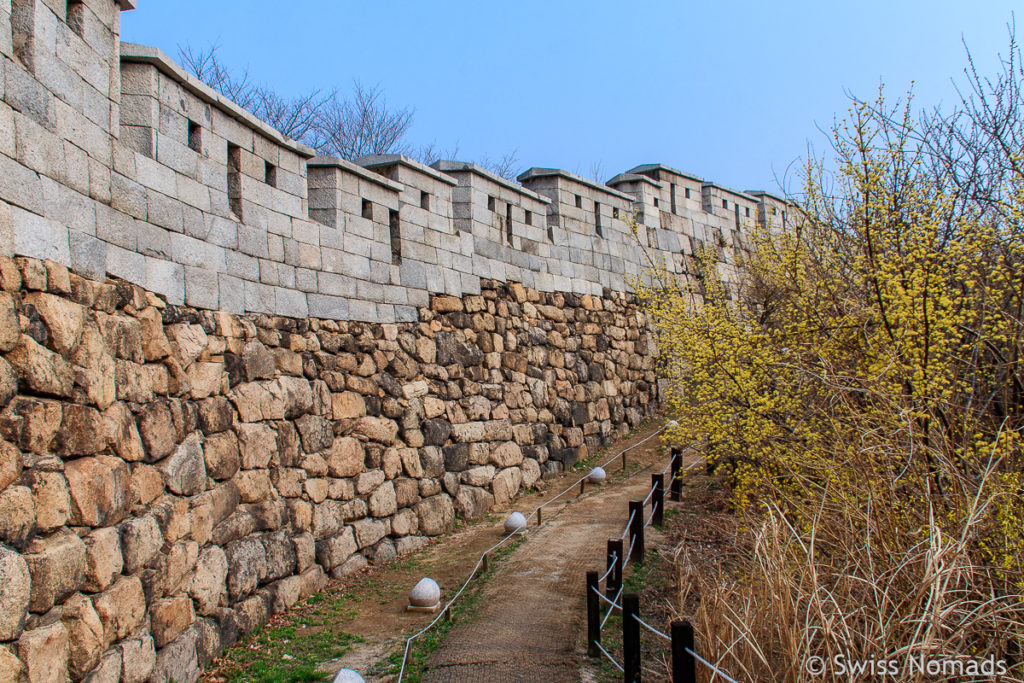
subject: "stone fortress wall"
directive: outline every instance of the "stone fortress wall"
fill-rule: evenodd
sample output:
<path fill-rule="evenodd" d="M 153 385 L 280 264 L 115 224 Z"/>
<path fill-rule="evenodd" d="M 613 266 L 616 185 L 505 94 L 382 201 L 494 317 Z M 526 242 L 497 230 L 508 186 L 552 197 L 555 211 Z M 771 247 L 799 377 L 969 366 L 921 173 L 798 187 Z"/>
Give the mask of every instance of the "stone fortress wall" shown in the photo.
<path fill-rule="evenodd" d="M 726 262 L 743 246 L 743 229 L 784 215 L 786 204 L 768 193 L 733 191 L 662 165 L 639 166 L 602 185 L 559 170 L 532 168 L 513 184 L 469 163 L 441 161 L 432 168 L 399 156 L 370 157 L 356 163 L 314 156 L 310 149 L 289 140 L 188 75 L 156 49 L 120 42 L 118 5 L 110 1 L 5 0 L 0 6 L 0 53 L 4 55 L 3 104 L 0 117 L 0 250 L 55 261 L 93 278 L 116 276 L 166 297 L 168 302 L 215 310 L 378 322 L 412 321 L 431 294 L 479 294 L 481 278 L 518 282 L 542 291 L 588 294 L 627 290 L 629 278 L 641 275 L 642 247 L 667 257 L 675 273 L 687 272 L 686 257 L 701 245 L 717 248 Z M 642 228 L 636 242 L 627 223 L 635 210 Z"/>
<path fill-rule="evenodd" d="M 512 183 L 471 164 L 445 160 L 429 167 L 400 156 L 371 156 L 355 162 L 315 156 L 194 80 L 158 51 L 119 41 L 120 11 L 134 7 L 134 0 L 0 0 L 0 681 L 191 681 L 218 651 L 328 581 L 418 546 L 451 529 L 455 521 L 508 505 L 520 490 L 570 466 L 652 414 L 659 402 L 650 331 L 629 290 L 629 278 L 642 275 L 642 247 L 666 258 L 671 271 L 685 277 L 700 246 L 716 248 L 726 267 L 743 247 L 743 229 L 785 217 L 786 203 L 766 193 L 738 193 L 664 166 L 640 166 L 602 185 L 559 170 L 532 168 Z M 627 222 L 635 214 L 640 228 L 635 239 Z"/>

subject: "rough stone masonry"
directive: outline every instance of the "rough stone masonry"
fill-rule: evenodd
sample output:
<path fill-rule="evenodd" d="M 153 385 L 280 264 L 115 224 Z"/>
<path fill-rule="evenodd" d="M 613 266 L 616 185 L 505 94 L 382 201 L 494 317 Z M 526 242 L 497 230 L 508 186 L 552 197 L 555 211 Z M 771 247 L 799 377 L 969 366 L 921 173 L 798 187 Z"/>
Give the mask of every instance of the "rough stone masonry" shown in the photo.
<path fill-rule="evenodd" d="M 327 576 L 341 577 L 370 563 L 385 562 L 452 528 L 457 515 L 468 519 L 508 504 L 522 487 L 532 487 L 544 473 L 560 471 L 641 421 L 657 404 L 651 337 L 630 296 L 547 294 L 513 283 L 484 282 L 480 296 L 436 296 L 415 323 L 385 324 L 229 314 L 168 305 L 163 299 L 123 280 L 91 281 L 54 262 L 0 256 L 0 606 L 0 680 L 190 681 L 219 650 L 323 585 Z"/>
<path fill-rule="evenodd" d="M 120 42 L 120 11 L 134 8 L 134 0 L 0 0 L 0 681 L 189 682 L 223 648 L 333 578 L 413 549 L 467 518 L 504 506 L 546 473 L 557 473 L 650 415 L 658 401 L 651 334 L 628 285 L 644 274 L 645 250 L 678 278 L 690 277 L 699 250 L 715 254 L 727 278 L 752 226 L 785 223 L 788 204 L 765 192 L 737 192 L 660 164 L 642 165 L 601 184 L 555 169 L 533 168 L 511 183 L 471 164 L 446 160 L 429 167 L 401 156 L 372 156 L 355 162 L 315 156 L 190 77 L 158 50 Z"/>

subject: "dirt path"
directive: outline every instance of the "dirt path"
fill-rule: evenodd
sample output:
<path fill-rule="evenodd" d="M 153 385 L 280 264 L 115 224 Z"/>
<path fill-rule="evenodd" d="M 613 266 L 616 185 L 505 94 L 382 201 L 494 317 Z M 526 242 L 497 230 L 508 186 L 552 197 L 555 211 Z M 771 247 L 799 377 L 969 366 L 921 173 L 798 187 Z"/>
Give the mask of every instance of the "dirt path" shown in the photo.
<path fill-rule="evenodd" d="M 643 498 L 650 489 L 650 471 L 660 471 L 667 462 L 656 438 L 629 452 L 629 460 L 644 465 L 626 480 L 614 481 L 555 510 L 545 508 L 545 519 L 551 519 L 538 529 L 531 528 L 525 542 L 501 566 L 481 593 L 480 605 L 470 621 L 456 625 L 433 656 L 422 680 L 431 683 L 475 681 L 566 681 L 579 682 L 580 676 L 576 646 L 584 615 L 585 571 L 604 569 L 606 539 L 620 535 L 627 517 L 628 501 Z M 614 446 L 610 453 L 638 442 L 655 431 L 652 427 Z"/>

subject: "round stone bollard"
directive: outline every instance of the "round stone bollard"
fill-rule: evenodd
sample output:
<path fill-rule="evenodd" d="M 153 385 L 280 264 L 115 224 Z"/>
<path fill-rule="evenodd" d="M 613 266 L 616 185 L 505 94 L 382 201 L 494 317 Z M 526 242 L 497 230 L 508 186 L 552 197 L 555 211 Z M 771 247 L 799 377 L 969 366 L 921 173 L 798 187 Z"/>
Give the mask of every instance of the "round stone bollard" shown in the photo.
<path fill-rule="evenodd" d="M 521 534 L 526 532 L 527 525 L 526 518 L 521 512 L 512 512 L 506 520 L 504 524 L 505 533 L 510 534 L 514 532 Z"/>
<path fill-rule="evenodd" d="M 594 467 L 591 471 L 588 476 L 588 480 L 592 483 L 600 484 L 605 482 L 606 478 L 606 474 L 605 470 L 601 467 Z"/>
<path fill-rule="evenodd" d="M 365 683 L 363 678 L 360 674 L 353 670 L 348 668 L 341 669 L 333 680 L 333 683 Z"/>
<path fill-rule="evenodd" d="M 440 588 L 436 581 L 430 578 L 424 577 L 418 582 L 411 591 L 409 595 L 409 604 L 407 609 L 410 611 L 422 611 L 433 612 L 438 609 L 440 602 Z"/>

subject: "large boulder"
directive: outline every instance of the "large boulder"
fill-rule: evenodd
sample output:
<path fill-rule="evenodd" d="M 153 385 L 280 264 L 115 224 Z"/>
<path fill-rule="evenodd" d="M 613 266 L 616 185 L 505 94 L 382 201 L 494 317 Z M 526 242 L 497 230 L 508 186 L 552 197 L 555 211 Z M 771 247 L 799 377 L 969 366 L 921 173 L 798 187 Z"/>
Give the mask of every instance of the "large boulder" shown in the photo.
<path fill-rule="evenodd" d="M 14 639 L 21 631 L 30 601 L 31 581 L 29 569 L 23 557 L 17 553 L 0 545 L 0 642 Z"/>
<path fill-rule="evenodd" d="M 241 458 L 241 465 L 243 469 L 258 469 L 267 467 L 272 457 L 278 452 L 277 431 L 268 425 L 260 423 L 242 423 L 236 426 L 238 437 L 238 446 Z"/>
<path fill-rule="evenodd" d="M 104 629 L 91 601 L 81 594 L 75 594 L 62 604 L 62 620 L 69 635 L 70 649 L 70 670 L 74 679 L 79 680 L 96 667 L 104 650 Z"/>
<path fill-rule="evenodd" d="M 492 483 L 492 491 L 494 495 L 496 505 L 501 506 L 507 505 L 515 497 L 518 492 L 522 482 L 522 475 L 521 470 L 517 467 L 510 467 L 500 471 L 495 477 Z"/>
<path fill-rule="evenodd" d="M 156 647 L 161 648 L 173 641 L 180 634 L 195 620 L 192 602 L 187 596 L 177 596 L 153 601 L 150 607 L 151 619 L 151 633 Z"/>
<path fill-rule="evenodd" d="M 419 532 L 428 536 L 439 535 L 450 529 L 454 522 L 455 514 L 453 505 L 449 496 L 442 493 L 420 501 L 415 507 L 419 520 Z"/>
<path fill-rule="evenodd" d="M 500 444 L 490 452 L 490 463 L 498 468 L 506 468 L 516 466 L 522 463 L 524 457 L 521 449 L 518 444 L 512 441 L 507 441 Z"/>
<path fill-rule="evenodd" d="M 165 484 L 170 491 L 179 495 L 192 496 L 202 492 L 205 486 L 206 480 L 205 460 L 198 433 L 193 432 L 178 446 L 172 454 L 157 464 L 164 478 Z"/>
<path fill-rule="evenodd" d="M 364 457 L 364 448 L 358 440 L 350 437 L 335 439 L 330 449 L 326 454 L 328 469 L 332 477 L 353 477 L 363 472 L 365 468 Z"/>
<path fill-rule="evenodd" d="M 69 671 L 70 645 L 68 631 L 62 622 L 58 621 L 54 623 L 24 632 L 18 641 L 18 656 L 24 666 L 29 683 L 42 682 L 52 682 L 58 683 L 69 680 Z"/>
<path fill-rule="evenodd" d="M 107 527 L 94 530 L 83 539 L 86 547 L 86 575 L 83 589 L 89 592 L 99 592 L 107 589 L 120 574 L 123 567 L 123 561 L 118 531 L 114 528 Z"/>
<path fill-rule="evenodd" d="M 454 502 L 454 510 L 465 519 L 473 519 L 481 516 L 494 506 L 494 496 L 484 489 L 474 486 L 463 485 L 459 489 Z"/>
<path fill-rule="evenodd" d="M 31 587 L 30 610 L 36 613 L 45 612 L 68 596 L 81 588 L 85 580 L 86 564 L 86 550 L 85 545 L 80 538 L 68 529 L 62 529 L 47 537 L 37 539 L 29 546 L 24 558 L 31 575 Z"/>
<path fill-rule="evenodd" d="M 225 553 L 219 546 L 212 545 L 205 548 L 199 556 L 195 570 L 186 590 L 193 599 L 197 610 L 199 614 L 206 615 L 214 614 L 216 610 L 226 599 L 226 583 L 228 571 L 228 562 Z"/>
<path fill-rule="evenodd" d="M 10 486 L 0 492 L 0 542 L 8 544 L 17 548 L 22 548 L 32 539 L 36 530 L 35 504 L 31 489 L 25 486 Z"/>
<path fill-rule="evenodd" d="M 107 646 L 130 635 L 143 621 L 146 616 L 146 598 L 140 580 L 134 576 L 122 576 L 111 587 L 93 598 L 93 604 L 104 630 L 104 645 Z"/>
<path fill-rule="evenodd" d="M 225 550 L 229 565 L 229 570 L 227 583 L 230 599 L 234 601 L 247 596 L 255 590 L 259 582 L 266 574 L 267 567 L 266 552 L 264 546 L 257 540 L 253 538 L 246 538 L 230 542 Z"/>
<path fill-rule="evenodd" d="M 28 335 L 23 334 L 19 339 L 17 346 L 6 355 L 6 359 L 14 368 L 22 382 L 33 392 L 70 398 L 74 383 L 74 374 L 72 366 L 61 356 L 39 345 Z"/>
<path fill-rule="evenodd" d="M 128 507 L 131 473 L 127 464 L 119 458 L 101 455 L 96 457 L 80 458 L 69 461 L 65 466 L 65 475 L 68 482 L 71 499 L 71 514 L 70 521 L 73 525 L 98 527 L 112 525 L 121 521 Z"/>
<path fill-rule="evenodd" d="M 394 421 L 384 418 L 367 416 L 359 419 L 355 425 L 355 432 L 364 436 L 369 440 L 378 442 L 386 445 L 390 445 L 394 443 L 398 432 L 398 426 Z"/>

